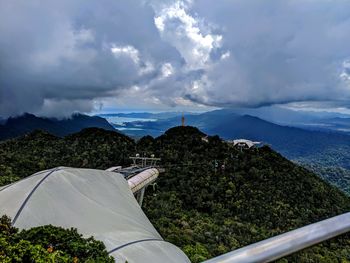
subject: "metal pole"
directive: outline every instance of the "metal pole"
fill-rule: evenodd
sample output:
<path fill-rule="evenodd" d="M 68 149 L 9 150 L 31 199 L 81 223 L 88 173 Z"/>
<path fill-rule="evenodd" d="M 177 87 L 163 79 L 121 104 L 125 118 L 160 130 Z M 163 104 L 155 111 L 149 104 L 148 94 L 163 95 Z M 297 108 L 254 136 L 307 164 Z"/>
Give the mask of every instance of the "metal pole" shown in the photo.
<path fill-rule="evenodd" d="M 350 212 L 312 224 L 306 226 L 280 235 L 258 242 L 203 262 L 204 263 L 251 263 L 270 262 L 321 242 L 350 231 Z"/>
<path fill-rule="evenodd" d="M 147 187 L 144 187 L 144 189 L 143 187 L 137 195 L 137 200 L 141 208 L 142 206 L 142 205 L 144 197 L 145 189 Z"/>

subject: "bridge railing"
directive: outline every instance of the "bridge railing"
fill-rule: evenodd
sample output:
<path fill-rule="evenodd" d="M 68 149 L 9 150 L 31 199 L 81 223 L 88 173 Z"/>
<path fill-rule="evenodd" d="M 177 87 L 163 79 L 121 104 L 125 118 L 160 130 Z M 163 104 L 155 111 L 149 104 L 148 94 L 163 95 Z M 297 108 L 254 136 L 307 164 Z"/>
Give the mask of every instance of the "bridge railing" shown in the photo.
<path fill-rule="evenodd" d="M 350 212 L 337 216 L 312 224 L 303 227 L 262 241 L 255 243 L 203 262 L 204 263 L 243 263 L 266 262 L 270 262 L 298 251 L 334 237 L 350 231 Z"/>

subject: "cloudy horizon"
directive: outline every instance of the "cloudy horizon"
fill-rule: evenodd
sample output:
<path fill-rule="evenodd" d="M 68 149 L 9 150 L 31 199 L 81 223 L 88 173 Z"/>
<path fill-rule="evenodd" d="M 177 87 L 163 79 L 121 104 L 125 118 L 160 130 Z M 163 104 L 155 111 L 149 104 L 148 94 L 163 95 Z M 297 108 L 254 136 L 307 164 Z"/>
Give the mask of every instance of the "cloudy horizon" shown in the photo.
<path fill-rule="evenodd" d="M 230 107 L 256 107 L 272 105 L 284 105 L 292 108 L 349 112 L 350 104 L 350 33 L 350 2 L 345 0 L 263 1 L 226 0 L 215 2 L 208 0 L 174 0 L 82 1 L 54 0 L 46 1 L 0 0 L 0 116 L 5 117 L 28 112 L 46 116 L 67 116 L 74 112 L 100 112 L 114 110 L 196 110 L 200 111 Z"/>

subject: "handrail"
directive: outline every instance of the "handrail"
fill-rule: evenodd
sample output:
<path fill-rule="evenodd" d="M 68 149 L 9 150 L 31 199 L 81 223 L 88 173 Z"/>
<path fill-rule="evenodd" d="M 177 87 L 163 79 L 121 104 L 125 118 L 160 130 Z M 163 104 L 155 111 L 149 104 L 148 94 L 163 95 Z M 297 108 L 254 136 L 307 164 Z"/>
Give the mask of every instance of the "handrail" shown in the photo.
<path fill-rule="evenodd" d="M 264 240 L 216 257 L 203 262 L 204 263 L 251 263 L 270 262 L 321 242 L 350 231 L 350 212 L 315 223 L 305 226 L 289 232 Z"/>

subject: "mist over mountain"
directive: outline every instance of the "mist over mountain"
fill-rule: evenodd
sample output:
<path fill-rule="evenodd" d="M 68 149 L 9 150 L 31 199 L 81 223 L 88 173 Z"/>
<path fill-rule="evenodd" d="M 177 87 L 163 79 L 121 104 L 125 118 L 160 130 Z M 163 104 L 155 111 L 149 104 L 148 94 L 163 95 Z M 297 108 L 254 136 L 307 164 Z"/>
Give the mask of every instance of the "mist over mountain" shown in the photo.
<path fill-rule="evenodd" d="M 348 145 L 350 141 L 350 137 L 344 132 L 335 130 L 330 128 L 326 130 L 313 125 L 313 128 L 307 129 L 298 127 L 299 123 L 312 124 L 315 119 L 320 123 L 330 123 L 346 125 L 350 123 L 347 118 L 328 118 L 331 116 L 347 116 L 345 115 L 330 113 L 310 113 L 298 112 L 286 109 L 278 110 L 280 109 L 267 108 L 269 109 L 257 109 L 248 111 L 256 116 L 246 114 L 247 111 L 243 109 L 229 109 L 217 110 L 198 114 L 184 113 L 185 124 L 197 127 L 210 134 L 217 134 L 226 139 L 231 139 L 244 138 L 263 142 L 270 145 L 290 158 L 312 155 L 317 151 L 326 149 L 329 145 L 340 146 Z M 181 123 L 181 112 L 175 117 L 165 118 L 161 118 L 150 121 L 134 121 L 126 122 L 121 125 L 114 125 L 115 128 L 123 127 L 125 133 L 134 136 L 150 135 L 157 136 L 161 134 L 166 130 Z M 282 121 L 296 125 L 281 125 Z M 128 114 L 129 118 L 135 114 Z M 155 114 L 151 116 L 157 118 Z"/>
<path fill-rule="evenodd" d="M 266 107 L 252 108 L 248 108 L 224 109 L 223 111 L 235 113 L 241 115 L 249 115 L 257 117 L 264 120 L 278 124 L 285 125 L 296 126 L 302 124 L 315 124 L 316 121 L 326 120 L 330 118 L 343 118 L 350 117 L 350 115 L 337 112 L 320 111 L 304 110 L 303 109 L 299 110 L 289 108 L 281 106 L 264 106 Z"/>
<path fill-rule="evenodd" d="M 36 130 L 42 130 L 58 136 L 64 136 L 72 133 L 77 132 L 85 128 L 91 127 L 95 127 L 102 128 L 108 130 L 116 130 L 106 120 L 100 117 L 96 116 L 89 116 L 81 114 L 74 114 L 69 118 L 61 119 L 38 117 L 32 114 L 27 113 L 17 117 L 12 117 L 2 121 L 2 124 L 0 124 L 0 140 L 3 140 L 16 137 Z"/>
<path fill-rule="evenodd" d="M 166 119 L 174 117 L 179 116 L 183 113 L 181 112 L 161 112 L 157 113 L 145 112 L 132 112 L 130 113 L 115 113 L 99 114 L 98 116 L 106 118 L 111 117 L 118 117 L 135 118 L 158 119 L 156 120 L 162 119 Z M 194 113 L 186 112 L 188 114 L 192 114 Z"/>

